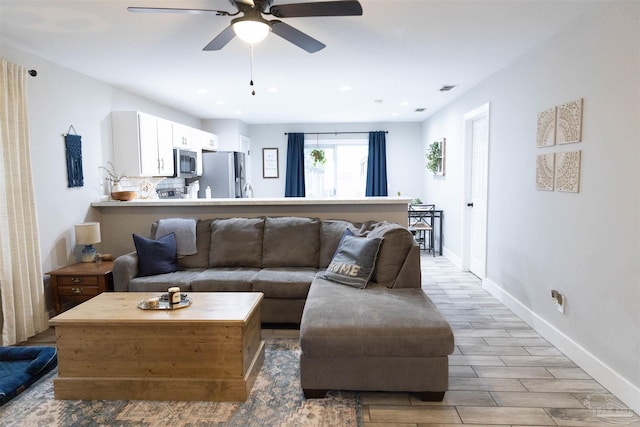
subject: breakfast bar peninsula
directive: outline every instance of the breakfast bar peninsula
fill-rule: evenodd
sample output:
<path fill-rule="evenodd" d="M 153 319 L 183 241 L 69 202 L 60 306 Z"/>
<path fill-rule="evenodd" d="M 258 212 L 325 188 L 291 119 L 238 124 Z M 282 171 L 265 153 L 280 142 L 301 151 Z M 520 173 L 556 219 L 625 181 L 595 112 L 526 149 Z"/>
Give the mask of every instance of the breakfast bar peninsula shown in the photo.
<path fill-rule="evenodd" d="M 160 199 L 134 200 L 125 202 L 117 201 L 104 201 L 92 203 L 92 208 L 98 211 L 98 220 L 101 224 L 104 248 L 116 256 L 133 251 L 132 232 L 144 236 L 150 235 L 149 224 L 160 219 L 176 217 L 206 219 L 216 218 L 278 216 L 295 216 L 314 217 L 322 219 L 341 219 L 353 222 L 376 221 L 390 221 L 407 227 L 408 220 L 407 211 L 410 198 L 400 197 L 365 197 L 353 199 L 344 199 L 330 198 L 326 199 L 298 198 L 234 198 L 192 199 Z"/>

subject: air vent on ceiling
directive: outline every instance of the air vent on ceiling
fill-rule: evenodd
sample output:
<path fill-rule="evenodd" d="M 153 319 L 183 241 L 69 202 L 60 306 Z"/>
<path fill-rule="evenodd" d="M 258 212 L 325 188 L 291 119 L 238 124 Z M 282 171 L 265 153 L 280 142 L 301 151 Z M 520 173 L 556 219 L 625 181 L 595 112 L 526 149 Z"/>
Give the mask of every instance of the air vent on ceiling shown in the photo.
<path fill-rule="evenodd" d="M 415 112 L 423 112 L 427 109 L 423 107 L 419 107 L 421 108 L 417 108 L 416 107 Z"/>
<path fill-rule="evenodd" d="M 452 90 L 457 85 L 445 85 L 441 87 L 440 90 L 441 91 L 443 92 Z"/>

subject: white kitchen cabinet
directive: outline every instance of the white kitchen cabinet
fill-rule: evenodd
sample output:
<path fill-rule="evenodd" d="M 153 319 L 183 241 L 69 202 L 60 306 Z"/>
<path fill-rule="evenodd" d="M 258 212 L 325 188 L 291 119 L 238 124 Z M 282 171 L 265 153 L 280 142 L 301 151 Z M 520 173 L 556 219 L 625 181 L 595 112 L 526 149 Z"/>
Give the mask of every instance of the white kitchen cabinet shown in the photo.
<path fill-rule="evenodd" d="M 219 149 L 215 151 L 233 151 L 242 152 L 246 154 L 250 154 L 250 138 L 244 135 L 239 134 L 230 132 L 224 134 L 220 133 L 218 148 Z"/>
<path fill-rule="evenodd" d="M 172 122 L 164 119 L 158 118 L 157 120 L 158 136 L 158 157 L 160 161 L 159 165 L 160 175 L 163 176 L 173 176 L 175 173 L 175 165 L 173 149 L 173 145 Z"/>
<path fill-rule="evenodd" d="M 219 147 L 219 140 L 218 135 L 212 133 L 197 129 L 192 129 L 192 134 L 194 145 L 195 146 L 199 147 L 203 150 L 208 151 L 218 151 Z"/>
<path fill-rule="evenodd" d="M 174 176 L 174 168 L 171 122 L 143 113 L 135 111 L 112 111 L 112 127 L 114 154 L 114 166 L 117 172 L 133 177 L 140 176 Z"/>
<path fill-rule="evenodd" d="M 173 148 L 189 149 L 193 149 L 193 128 L 177 123 L 173 123 Z"/>

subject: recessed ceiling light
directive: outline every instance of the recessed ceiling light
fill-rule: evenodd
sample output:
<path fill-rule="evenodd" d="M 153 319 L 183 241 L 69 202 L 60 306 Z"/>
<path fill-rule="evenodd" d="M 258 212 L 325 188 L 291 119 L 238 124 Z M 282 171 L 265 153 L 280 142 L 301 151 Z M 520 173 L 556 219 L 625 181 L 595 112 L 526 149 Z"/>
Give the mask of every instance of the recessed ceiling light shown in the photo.
<path fill-rule="evenodd" d="M 208 93 L 207 89 L 203 88 L 198 88 L 200 89 L 196 89 L 196 93 L 201 94 L 206 94 Z"/>
<path fill-rule="evenodd" d="M 399 115 L 399 113 L 395 112 L 391 114 L 393 117 L 398 117 Z"/>
<path fill-rule="evenodd" d="M 234 114 L 239 115 L 243 113 L 239 110 L 235 110 L 234 113 Z"/>
<path fill-rule="evenodd" d="M 410 103 L 406 101 L 402 101 L 400 105 L 404 107 L 408 106 L 409 104 Z"/>
<path fill-rule="evenodd" d="M 353 89 L 351 87 L 347 85 L 344 85 L 339 88 L 340 91 L 349 91 Z"/>
<path fill-rule="evenodd" d="M 220 100 L 216 101 L 216 104 L 219 105 L 224 105 L 225 103 L 225 101 L 223 100 Z"/>
<path fill-rule="evenodd" d="M 268 90 L 268 92 L 274 93 L 278 92 L 278 88 L 276 87 L 270 87 L 266 90 Z"/>

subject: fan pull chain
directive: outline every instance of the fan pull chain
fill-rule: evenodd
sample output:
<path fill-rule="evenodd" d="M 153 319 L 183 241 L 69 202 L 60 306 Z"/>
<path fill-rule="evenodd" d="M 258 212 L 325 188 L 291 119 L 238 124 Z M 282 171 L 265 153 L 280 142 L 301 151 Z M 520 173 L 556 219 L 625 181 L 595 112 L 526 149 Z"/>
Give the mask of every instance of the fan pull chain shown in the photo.
<path fill-rule="evenodd" d="M 255 89 L 253 89 L 254 85 L 253 78 L 253 64 L 254 60 L 253 51 L 253 45 L 250 45 L 250 86 L 252 89 L 251 93 L 254 97 L 255 95 Z"/>

